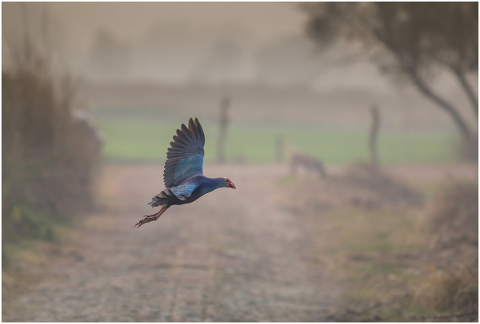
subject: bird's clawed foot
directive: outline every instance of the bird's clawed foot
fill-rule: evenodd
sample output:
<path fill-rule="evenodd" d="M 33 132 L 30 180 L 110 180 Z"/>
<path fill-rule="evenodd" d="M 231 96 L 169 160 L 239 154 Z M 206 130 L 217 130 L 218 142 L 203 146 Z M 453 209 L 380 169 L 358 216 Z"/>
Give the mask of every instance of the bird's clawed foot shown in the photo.
<path fill-rule="evenodd" d="M 156 213 L 151 215 L 145 215 L 143 219 L 136 223 L 134 227 L 137 228 L 138 228 L 144 224 L 150 222 L 157 220 L 170 206 L 168 205 L 164 206 Z"/>
<path fill-rule="evenodd" d="M 135 228 L 138 228 L 144 224 L 149 222 L 157 220 L 159 218 L 158 213 L 154 213 L 156 214 L 149 215 L 145 215 L 143 219 L 139 221 L 135 224 Z"/>

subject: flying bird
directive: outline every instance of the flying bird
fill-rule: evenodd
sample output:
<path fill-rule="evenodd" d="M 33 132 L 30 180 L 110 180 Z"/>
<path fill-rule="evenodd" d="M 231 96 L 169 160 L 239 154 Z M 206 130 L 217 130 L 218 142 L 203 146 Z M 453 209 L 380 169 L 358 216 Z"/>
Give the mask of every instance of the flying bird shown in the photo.
<path fill-rule="evenodd" d="M 191 203 L 206 194 L 220 188 L 231 188 L 236 189 L 235 185 L 227 178 L 222 177 L 218 178 L 208 178 L 203 175 L 203 165 L 205 136 L 202 127 L 196 117 L 195 120 L 190 119 L 188 123 L 188 128 L 182 123 L 181 129 L 177 129 L 176 136 L 174 136 L 167 153 L 167 159 L 165 163 L 163 177 L 166 189 L 154 196 L 149 204 L 153 207 L 163 206 L 157 213 L 150 215 L 145 215 L 143 219 L 136 223 L 135 227 L 139 227 L 146 223 L 157 220 L 165 211 L 173 205 L 181 205 Z"/>

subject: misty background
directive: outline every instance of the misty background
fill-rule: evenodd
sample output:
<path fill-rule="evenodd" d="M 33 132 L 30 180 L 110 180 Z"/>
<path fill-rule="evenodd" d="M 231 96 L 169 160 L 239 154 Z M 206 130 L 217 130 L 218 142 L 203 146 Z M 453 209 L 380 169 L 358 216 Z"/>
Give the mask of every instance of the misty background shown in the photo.
<path fill-rule="evenodd" d="M 404 131 L 429 129 L 454 132 L 454 127 L 448 117 L 423 98 L 410 85 L 385 78 L 368 60 L 357 54 L 356 48 L 344 41 L 324 50 L 314 45 L 305 34 L 306 16 L 295 3 L 117 3 L 36 3 L 24 5 L 17 3 L 5 3 L 3 7 L 3 47 L 4 67 L 8 67 L 12 58 L 11 45 L 21 41 L 27 31 L 37 47 L 52 57 L 52 65 L 60 71 L 68 71 L 81 80 L 86 101 L 91 110 L 115 104 L 156 107 L 169 104 L 184 118 L 196 111 L 201 111 L 205 118 L 213 120 L 218 109 L 219 96 L 230 93 L 234 101 L 233 118 L 237 121 L 250 121 L 293 122 L 301 125 L 312 124 L 327 127 L 364 128 L 369 119 L 366 109 L 374 102 L 383 112 L 383 127 Z M 468 106 L 465 96 L 454 81 L 448 75 L 435 75 L 434 88 L 461 106 Z M 132 85 L 143 91 L 130 90 Z"/>

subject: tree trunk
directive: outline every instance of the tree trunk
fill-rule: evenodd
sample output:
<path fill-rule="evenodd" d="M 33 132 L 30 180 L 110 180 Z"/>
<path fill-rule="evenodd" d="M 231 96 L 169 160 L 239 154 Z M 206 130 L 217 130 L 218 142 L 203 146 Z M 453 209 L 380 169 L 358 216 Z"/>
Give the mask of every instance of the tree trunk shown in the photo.
<path fill-rule="evenodd" d="M 409 74 L 413 82 L 424 95 L 428 98 L 434 102 L 440 107 L 446 111 L 454 121 L 460 132 L 463 138 L 468 142 L 472 140 L 472 134 L 468 126 L 468 125 L 458 112 L 456 108 L 445 100 L 432 91 L 426 84 L 419 76 L 415 70 L 410 70 Z"/>

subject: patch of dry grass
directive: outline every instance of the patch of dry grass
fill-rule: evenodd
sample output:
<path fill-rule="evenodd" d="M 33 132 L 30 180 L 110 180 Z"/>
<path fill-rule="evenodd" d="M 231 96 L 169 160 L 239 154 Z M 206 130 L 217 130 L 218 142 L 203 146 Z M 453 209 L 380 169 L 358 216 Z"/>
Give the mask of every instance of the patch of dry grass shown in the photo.
<path fill-rule="evenodd" d="M 416 290 L 414 302 L 419 305 L 435 309 L 441 311 L 462 311 L 467 312 L 477 310 L 478 300 L 478 274 L 471 269 L 463 267 L 457 269 L 451 267 L 443 270 L 431 268 L 427 270 L 418 287 Z"/>
<path fill-rule="evenodd" d="M 476 183 L 455 182 L 448 185 L 436 198 L 437 203 L 428 220 L 428 231 L 430 235 L 430 256 L 418 287 L 415 292 L 415 299 L 418 304 L 436 309 L 440 311 L 478 312 L 478 188 Z"/>
<path fill-rule="evenodd" d="M 386 173 L 375 173 L 364 166 L 354 166 L 340 175 L 323 180 L 316 180 L 301 178 L 284 178 L 276 184 L 283 188 L 285 194 L 279 200 L 285 207 L 297 215 L 305 231 L 309 249 L 304 251 L 305 257 L 311 260 L 312 271 L 327 273 L 344 287 L 344 304 L 329 317 L 335 321 L 389 321 L 444 320 L 474 320 L 477 316 L 473 305 L 477 303 L 477 270 L 465 265 L 464 260 L 470 260 L 469 266 L 477 263 L 477 197 L 475 185 L 457 184 L 436 196 L 426 194 L 424 187 L 408 185 Z M 450 267 L 438 268 L 442 264 L 449 263 Z M 439 186 L 436 178 L 431 185 Z M 432 270 L 425 271 L 427 265 Z"/>
<path fill-rule="evenodd" d="M 451 184 L 440 193 L 437 199 L 437 205 L 431 216 L 429 221 L 430 233 L 434 235 L 433 250 L 439 252 L 454 248 L 461 249 L 476 248 L 478 245 L 478 188 L 476 183 L 460 182 L 456 182 Z"/>

